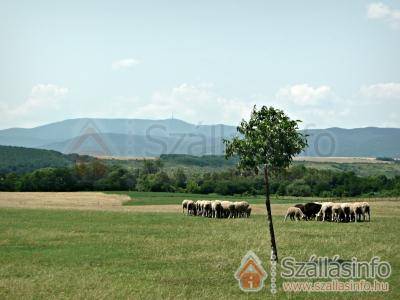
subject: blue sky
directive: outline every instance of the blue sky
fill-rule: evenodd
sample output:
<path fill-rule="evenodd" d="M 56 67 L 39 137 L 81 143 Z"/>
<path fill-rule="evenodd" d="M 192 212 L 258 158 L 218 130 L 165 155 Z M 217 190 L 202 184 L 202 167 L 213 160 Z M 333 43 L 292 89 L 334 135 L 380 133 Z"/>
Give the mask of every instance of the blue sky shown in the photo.
<path fill-rule="evenodd" d="M 242 117 L 247 117 L 253 105 L 271 105 L 284 109 L 290 116 L 303 120 L 303 127 L 320 128 L 335 126 L 348 128 L 369 126 L 400 127 L 400 1 L 192 1 L 62 1 L 2 1 L 0 4 L 0 128 L 29 127 L 69 118 L 85 117 L 128 118 L 147 118 L 154 119 L 174 117 L 194 123 L 216 123 L 237 124 Z"/>

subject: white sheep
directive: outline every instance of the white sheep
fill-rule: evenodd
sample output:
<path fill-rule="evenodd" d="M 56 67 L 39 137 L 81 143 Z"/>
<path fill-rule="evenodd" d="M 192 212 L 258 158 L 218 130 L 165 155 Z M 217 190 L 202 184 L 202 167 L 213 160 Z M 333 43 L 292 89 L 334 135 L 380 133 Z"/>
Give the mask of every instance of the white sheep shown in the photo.
<path fill-rule="evenodd" d="M 232 214 L 233 211 L 234 213 L 234 203 L 230 201 L 221 201 L 221 203 L 223 211 L 223 215 L 225 218 L 229 217 L 233 217 Z"/>
<path fill-rule="evenodd" d="M 182 209 L 183 213 L 185 213 L 185 209 L 187 209 L 187 204 L 189 200 L 183 200 L 182 203 Z"/>
<path fill-rule="evenodd" d="M 219 200 L 215 200 L 213 201 L 212 202 L 212 217 L 215 218 L 220 218 L 222 217 L 222 213 L 223 209 L 222 208 L 221 201 Z"/>
<path fill-rule="evenodd" d="M 366 214 L 368 214 L 368 221 L 370 221 L 370 206 L 368 202 L 363 202 L 361 203 L 362 209 L 363 220 L 364 222 L 366 218 Z"/>
<path fill-rule="evenodd" d="M 361 219 L 363 215 L 363 204 L 360 202 L 353 202 L 351 206 L 351 213 L 352 217 L 354 214 L 354 222 L 361 221 Z"/>
<path fill-rule="evenodd" d="M 322 205 L 320 210 L 316 216 L 316 219 L 319 220 L 322 218 L 322 221 L 326 221 L 324 220 L 329 217 L 332 213 L 332 207 L 334 203 L 330 202 L 325 202 L 320 204 Z"/>
<path fill-rule="evenodd" d="M 230 201 L 212 200 L 199 200 L 195 201 L 186 199 L 182 201 L 182 210 L 184 214 L 186 209 L 187 215 L 201 216 L 215 218 L 249 218 L 251 214 L 252 209 L 247 201 L 238 201 L 234 202 Z"/>
<path fill-rule="evenodd" d="M 284 221 L 286 221 L 288 216 L 289 218 L 290 216 L 290 220 L 295 220 L 299 221 L 301 219 L 305 219 L 305 215 L 303 213 L 300 208 L 296 207 L 289 207 L 285 216 Z"/>
<path fill-rule="evenodd" d="M 334 203 L 332 206 L 331 222 L 332 221 L 340 222 L 340 218 L 342 213 L 343 213 L 342 207 L 340 203 Z"/>
<path fill-rule="evenodd" d="M 344 216 L 344 219 L 346 222 L 351 220 L 351 204 L 349 203 L 342 203 L 341 206 Z"/>

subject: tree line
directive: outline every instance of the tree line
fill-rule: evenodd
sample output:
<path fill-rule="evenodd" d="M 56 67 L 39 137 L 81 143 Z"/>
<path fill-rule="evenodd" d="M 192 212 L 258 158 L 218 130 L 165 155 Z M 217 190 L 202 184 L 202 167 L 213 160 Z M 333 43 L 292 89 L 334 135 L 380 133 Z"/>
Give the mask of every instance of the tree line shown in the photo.
<path fill-rule="evenodd" d="M 51 150 L 38 149 L 12 146 L 4 146 L 0 145 L 0 174 L 9 173 L 14 173 L 21 174 L 44 168 L 53 167 L 58 168 L 71 166 L 78 161 L 83 162 L 87 162 L 95 158 L 86 155 L 70 154 L 63 154 L 59 152 Z"/>
<path fill-rule="evenodd" d="M 233 168 L 224 171 L 202 172 L 190 175 L 181 168 L 165 169 L 161 160 L 144 160 L 142 166 L 137 168 L 128 168 L 121 166 L 105 164 L 100 160 L 92 160 L 87 162 L 81 162 L 72 166 L 44 168 L 22 174 L 10 172 L 0 174 L 0 191 L 124 191 L 181 192 L 206 194 L 213 193 L 224 195 L 259 195 L 264 194 L 264 181 L 263 176 Z M 270 180 L 270 193 L 285 196 L 305 196 L 336 197 L 368 195 L 391 196 L 400 196 L 400 175 L 390 179 L 384 175 L 361 177 L 352 172 L 341 172 L 308 168 L 300 164 L 287 169 L 281 174 L 272 176 Z"/>

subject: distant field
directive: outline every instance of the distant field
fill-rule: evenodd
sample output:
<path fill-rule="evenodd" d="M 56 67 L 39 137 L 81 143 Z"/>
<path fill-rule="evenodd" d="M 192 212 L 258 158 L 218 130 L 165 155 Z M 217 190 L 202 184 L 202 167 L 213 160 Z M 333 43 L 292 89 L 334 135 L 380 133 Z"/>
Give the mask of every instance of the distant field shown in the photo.
<path fill-rule="evenodd" d="M 122 206 L 124 201 L 128 201 L 131 199 L 127 195 L 107 194 L 99 192 L 0 192 L 0 207 L 27 208 L 38 208 L 61 209 L 76 209 L 85 210 L 89 209 L 94 210 L 115 210 Z"/>
<path fill-rule="evenodd" d="M 394 162 L 377 160 L 376 158 L 368 157 L 312 157 L 300 156 L 294 158 L 294 161 L 316 162 L 320 162 L 341 163 L 376 163 L 380 164 L 384 163 L 389 164 Z"/>
<path fill-rule="evenodd" d="M 143 157 L 135 156 L 129 157 L 123 156 L 125 157 L 117 156 L 95 156 L 96 158 L 104 160 L 116 160 L 125 161 L 123 160 L 130 161 L 136 161 L 151 160 L 155 160 L 159 158 L 155 157 Z"/>
<path fill-rule="evenodd" d="M 116 194 L 127 195 L 133 200 L 124 202 L 124 205 L 131 205 L 135 206 L 148 205 L 164 205 L 181 204 L 184 199 L 199 200 L 207 200 L 223 199 L 235 201 L 245 200 L 252 204 L 263 204 L 265 200 L 265 196 L 254 196 L 256 197 L 248 196 L 224 196 L 213 194 L 198 194 L 178 193 L 156 192 L 111 192 L 111 194 L 118 193 Z M 275 203 L 284 204 L 289 203 L 293 203 L 309 199 L 322 199 L 322 198 L 278 197 L 279 198 L 273 197 L 272 200 Z"/>
<path fill-rule="evenodd" d="M 299 156 L 294 158 L 295 161 L 315 162 L 348 163 L 393 163 L 389 161 L 382 161 L 372 157 L 317 157 L 303 156 Z M 160 159 L 157 157 L 131 157 L 111 156 L 94 156 L 100 159 L 110 160 L 114 159 L 115 160 L 124 160 L 128 161 L 132 160 L 134 161 L 149 160 L 153 160 Z"/>
<path fill-rule="evenodd" d="M 158 205 L 180 205 L 184 199 L 199 200 L 207 200 L 224 199 L 234 201 L 246 200 L 251 204 L 264 204 L 265 200 L 265 196 L 261 195 L 255 196 L 224 196 L 213 194 L 208 194 L 204 195 L 200 194 L 176 193 L 156 192 L 124 192 L 107 192 L 111 194 L 127 195 L 132 199 L 129 201 L 125 201 L 123 205 L 129 206 Z M 277 196 L 271 196 L 271 203 L 277 204 L 304 203 L 314 201 L 334 201 L 343 202 L 366 201 L 377 201 L 381 200 L 383 201 L 400 200 L 400 197 L 384 198 L 340 198 L 329 198 L 307 197 Z"/>
<path fill-rule="evenodd" d="M 390 178 L 396 176 L 400 176 L 400 163 L 391 163 L 379 162 L 377 161 L 373 163 L 349 163 L 327 162 L 303 161 L 294 161 L 293 165 L 301 164 L 308 168 L 318 169 L 323 170 L 329 170 L 339 172 L 353 172 L 359 176 L 375 176 L 384 175 Z"/>
<path fill-rule="evenodd" d="M 293 165 L 303 165 L 310 168 L 330 170 L 338 172 L 350 171 L 360 176 L 371 176 L 384 175 L 388 177 L 400 176 L 400 163 L 396 163 L 387 161 L 382 161 L 369 157 L 295 157 Z M 181 168 L 188 174 L 195 174 L 207 172 L 217 172 L 230 169 L 236 167 L 233 162 L 228 163 L 222 156 L 215 160 L 216 166 L 209 162 L 198 157 L 194 159 L 186 161 L 169 159 L 163 161 L 165 171 L 170 173 L 177 168 Z M 124 166 L 130 168 L 141 168 L 143 159 L 149 159 L 153 160 L 158 158 L 152 157 L 145 158 L 141 157 L 130 157 L 126 158 L 118 157 L 100 157 L 110 164 Z M 196 165 L 205 162 L 204 166 Z M 191 160 L 195 164 L 189 164 Z"/>
<path fill-rule="evenodd" d="M 36 209 L 16 208 L 0 208 L 0 299 L 36 299 L 40 298 L 109 299 L 113 298 L 150 299 L 261 299 L 270 298 L 268 279 L 265 290 L 252 294 L 245 294 L 239 289 L 233 274 L 239 266 L 242 256 L 249 250 L 253 250 L 262 259 L 265 270 L 269 271 L 268 254 L 268 235 L 264 215 L 254 215 L 248 219 L 212 219 L 182 215 L 178 205 L 136 206 L 122 206 L 118 195 L 105 195 L 99 204 L 90 201 L 90 206 L 102 205 L 104 211 L 87 210 L 79 211 L 64 208 L 68 195 L 64 195 L 60 210 L 41 209 L 39 205 L 45 205 L 39 196 L 35 200 L 41 204 L 27 203 Z M 387 201 L 383 200 L 372 201 L 372 222 L 345 224 L 314 222 L 283 222 L 283 213 L 288 204 L 273 204 L 274 220 L 280 257 L 289 256 L 306 261 L 311 254 L 331 257 L 338 253 L 343 260 L 350 260 L 354 255 L 360 260 L 370 260 L 372 256 L 377 255 L 390 262 L 393 270 L 392 276 L 388 280 L 391 291 L 387 293 L 311 293 L 285 294 L 280 290 L 275 299 L 399 299 L 400 265 L 400 238 L 398 234 L 400 207 L 400 201 Z M 147 207 L 173 207 L 175 211 L 161 213 L 139 211 Z M 49 193 L 47 199 L 52 199 L 51 209 L 63 194 Z M 78 200 L 83 194 L 77 193 L 70 198 L 74 205 L 80 205 Z M 16 195 L 14 199 L 33 199 L 29 195 Z M 9 198 L 9 193 L 0 194 L 0 203 Z M 108 197 L 116 203 L 105 207 Z M 278 277 L 278 288 L 283 281 Z"/>

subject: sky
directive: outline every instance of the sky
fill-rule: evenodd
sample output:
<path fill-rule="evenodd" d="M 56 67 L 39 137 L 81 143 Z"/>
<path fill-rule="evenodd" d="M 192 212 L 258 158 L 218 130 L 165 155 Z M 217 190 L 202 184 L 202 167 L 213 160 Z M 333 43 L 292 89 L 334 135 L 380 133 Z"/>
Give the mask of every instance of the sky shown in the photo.
<path fill-rule="evenodd" d="M 387 127 L 400 127 L 400 1 L 286 1 L 238 1 L 232 0 L 170 1 L 15 1 L 1 0 L 0 8 L 0 129 L 12 127 L 31 127 L 67 119 L 84 117 L 164 119 L 173 117 L 197 124 L 221 123 L 235 125 L 248 116 L 253 106 L 269 105 L 282 109 L 291 117 L 302 120 L 301 128 L 316 128 L 339 127 L 348 128 L 372 126 Z"/>

